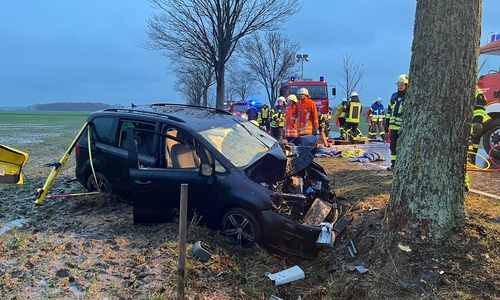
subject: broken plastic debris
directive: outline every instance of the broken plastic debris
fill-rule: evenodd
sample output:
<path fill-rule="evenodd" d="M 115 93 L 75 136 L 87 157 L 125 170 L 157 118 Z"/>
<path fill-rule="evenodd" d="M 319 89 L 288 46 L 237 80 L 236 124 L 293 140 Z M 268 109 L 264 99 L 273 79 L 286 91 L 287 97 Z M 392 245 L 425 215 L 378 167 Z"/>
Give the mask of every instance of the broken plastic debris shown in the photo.
<path fill-rule="evenodd" d="M 334 243 L 335 239 L 335 234 L 333 231 L 333 225 L 327 222 L 323 222 L 319 224 L 321 227 L 321 231 L 317 239 L 316 244 L 320 247 L 326 247 L 333 248 Z"/>
<path fill-rule="evenodd" d="M 272 280 L 275 281 L 275 286 L 284 284 L 301 279 L 305 278 L 305 274 L 304 273 L 298 265 L 292 267 L 274 274 L 269 274 L 268 272 L 267 276 Z"/>
<path fill-rule="evenodd" d="M 411 252 L 411 248 L 409 246 L 401 245 L 403 244 L 398 244 L 398 247 L 402 250 L 406 252 Z"/>
<path fill-rule="evenodd" d="M 402 280 L 400 279 L 397 281 L 405 288 L 409 287 L 407 286 L 409 285 Z"/>
<path fill-rule="evenodd" d="M 367 272 L 368 270 L 369 269 L 362 267 L 364 266 L 353 266 L 355 267 L 351 267 L 350 270 L 352 271 L 356 270 L 361 274 L 363 274 Z"/>
<path fill-rule="evenodd" d="M 274 295 L 270 295 L 272 296 L 268 299 L 271 300 L 283 300 L 283 299 L 276 296 Z"/>

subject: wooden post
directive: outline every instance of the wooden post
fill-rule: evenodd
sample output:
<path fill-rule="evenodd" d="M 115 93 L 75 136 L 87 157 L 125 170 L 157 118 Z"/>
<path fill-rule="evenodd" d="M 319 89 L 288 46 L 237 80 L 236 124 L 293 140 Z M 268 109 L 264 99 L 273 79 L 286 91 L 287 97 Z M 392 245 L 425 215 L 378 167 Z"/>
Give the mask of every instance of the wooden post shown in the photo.
<path fill-rule="evenodd" d="M 181 300 L 185 299 L 184 294 L 184 285 L 185 269 L 186 247 L 187 216 L 188 189 L 188 184 L 181 184 L 180 199 L 179 224 L 179 245 L 178 268 L 177 296 L 177 299 Z"/>

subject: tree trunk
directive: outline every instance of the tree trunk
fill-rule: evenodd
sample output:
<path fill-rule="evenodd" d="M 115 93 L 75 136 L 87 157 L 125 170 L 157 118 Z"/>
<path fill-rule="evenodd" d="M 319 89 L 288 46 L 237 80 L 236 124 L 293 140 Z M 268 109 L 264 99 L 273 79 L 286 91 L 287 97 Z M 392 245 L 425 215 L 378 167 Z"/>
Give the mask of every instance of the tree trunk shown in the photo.
<path fill-rule="evenodd" d="M 463 226 L 465 219 L 465 193 L 464 180 L 466 172 L 466 156 L 473 110 L 481 27 L 482 0 L 417 0 L 417 3 L 408 90 L 404 104 L 403 122 L 397 146 L 397 155 L 390 201 L 385 220 L 388 229 L 413 242 L 425 241 L 437 244 L 454 228 Z"/>
<path fill-rule="evenodd" d="M 221 109 L 223 109 L 224 95 L 225 95 L 224 91 L 225 91 L 224 81 L 225 73 L 225 65 L 220 63 L 219 63 L 215 70 L 216 78 L 216 108 Z"/>

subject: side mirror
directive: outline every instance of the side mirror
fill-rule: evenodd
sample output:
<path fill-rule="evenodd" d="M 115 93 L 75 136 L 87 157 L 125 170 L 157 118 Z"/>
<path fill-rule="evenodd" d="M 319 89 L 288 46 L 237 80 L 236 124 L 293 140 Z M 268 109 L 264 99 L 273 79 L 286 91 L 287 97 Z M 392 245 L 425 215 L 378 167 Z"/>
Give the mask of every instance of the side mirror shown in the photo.
<path fill-rule="evenodd" d="M 213 175 L 213 171 L 212 167 L 208 164 L 204 163 L 202 163 L 200 167 L 200 172 L 202 176 L 207 177 L 211 177 Z"/>
<path fill-rule="evenodd" d="M 332 96 L 336 96 L 336 89 L 334 86 L 332 89 Z"/>

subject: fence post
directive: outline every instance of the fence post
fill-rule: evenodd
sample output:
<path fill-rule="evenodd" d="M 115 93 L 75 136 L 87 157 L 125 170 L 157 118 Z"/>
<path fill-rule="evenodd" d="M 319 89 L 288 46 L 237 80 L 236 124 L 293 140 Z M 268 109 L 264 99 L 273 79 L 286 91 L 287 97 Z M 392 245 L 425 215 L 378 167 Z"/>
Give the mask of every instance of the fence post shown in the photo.
<path fill-rule="evenodd" d="M 185 263 L 186 255 L 186 242 L 187 220 L 187 211 L 188 189 L 188 184 L 181 184 L 180 197 L 179 225 L 179 245 L 178 268 L 177 295 L 177 299 L 181 300 L 185 299 L 184 294 Z"/>

